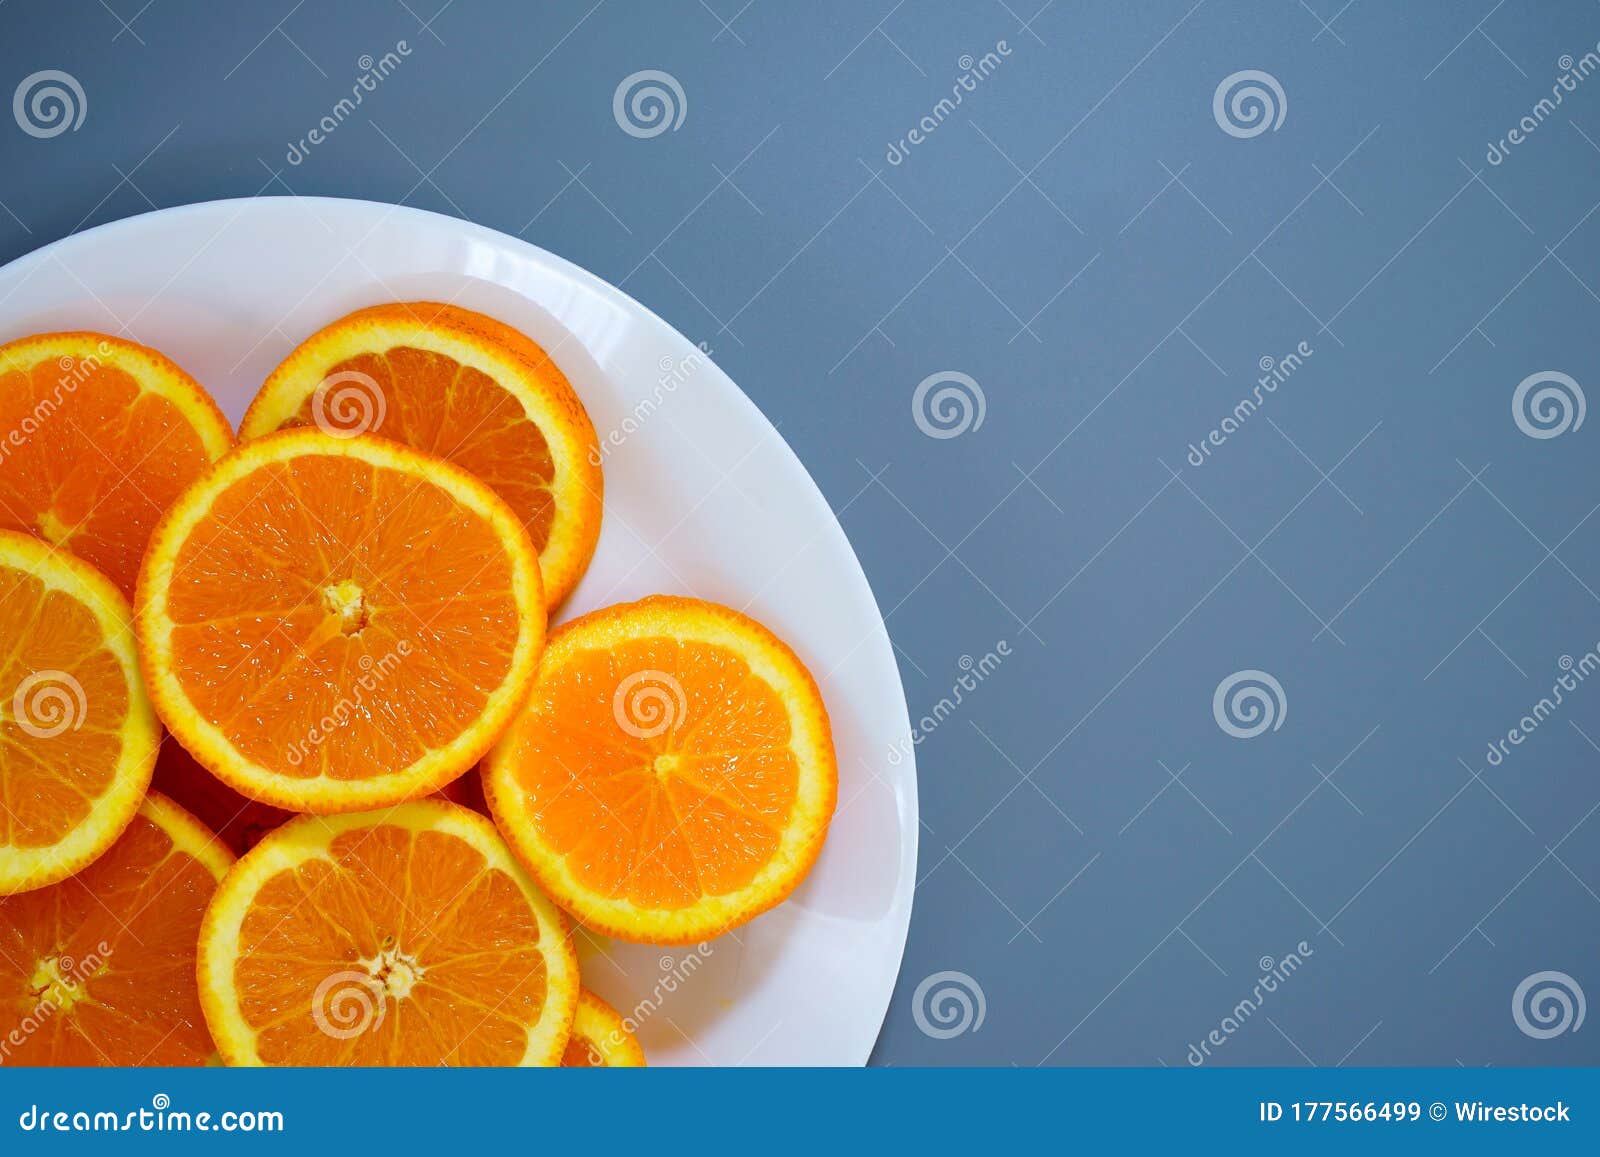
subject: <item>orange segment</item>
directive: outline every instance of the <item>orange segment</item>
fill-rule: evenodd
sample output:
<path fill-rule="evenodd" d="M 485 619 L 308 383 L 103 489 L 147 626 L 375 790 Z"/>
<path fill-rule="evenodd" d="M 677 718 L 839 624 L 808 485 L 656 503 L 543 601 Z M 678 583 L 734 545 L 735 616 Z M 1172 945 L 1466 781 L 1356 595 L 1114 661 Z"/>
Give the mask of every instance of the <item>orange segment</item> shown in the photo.
<path fill-rule="evenodd" d="M 552 1065 L 562 1057 L 578 997 L 577 960 L 566 922 L 513 858 L 489 820 L 456 805 L 427 799 L 372 813 L 296 819 L 264 838 L 229 874 L 207 912 L 199 946 L 199 974 L 206 1017 L 224 1060 L 235 1065 Z"/>
<path fill-rule="evenodd" d="M 139 678 L 127 603 L 108 579 L 86 563 L 32 536 L 0 529 L 0 895 L 46 886 L 77 872 L 110 847 L 133 816 L 150 781 L 160 729 Z"/>
<path fill-rule="evenodd" d="M 602 481 L 598 441 L 588 415 L 560 369 L 542 348 L 514 328 L 486 316 L 447 304 L 418 302 L 376 306 L 350 314 L 308 338 L 271 374 L 241 423 L 241 437 L 248 440 L 286 427 L 314 425 L 331 432 L 375 433 L 441 456 L 484 480 L 518 513 L 539 553 L 548 608 L 560 604 L 582 577 L 598 540 L 602 507 Z"/>
<path fill-rule="evenodd" d="M 41 890 L 0 899 L 0 1065 L 200 1065 L 212 1057 L 215 1049 L 203 1020 L 194 972 L 196 945 L 204 908 L 233 861 L 207 829 L 163 796 L 152 792 L 112 848 L 78 875 Z"/>
<path fill-rule="evenodd" d="M 0 526 L 38 535 L 94 564 L 130 599 L 148 537 L 168 504 L 234 444 L 231 427 L 204 390 L 175 364 L 154 350 L 102 334 L 79 332 L 36 335 L 0 347 Z"/>
<path fill-rule="evenodd" d="M 248 797 L 291 810 L 335 813 L 379 806 L 433 792 L 474 765 L 523 701 L 543 643 L 545 614 L 537 557 L 517 516 L 482 482 L 439 459 L 373 436 L 341 438 L 312 429 L 290 431 L 244 444 L 176 502 L 154 536 L 141 578 L 137 617 L 142 662 L 157 710 L 173 735 L 210 771 Z"/>
<path fill-rule="evenodd" d="M 738 925 L 785 899 L 806 875 L 820 850 L 836 800 L 837 770 L 828 717 L 815 682 L 791 650 L 761 625 L 726 607 L 693 599 L 659 596 L 585 615 L 553 632 L 526 708 L 486 761 L 485 790 L 492 812 L 513 847 L 548 892 L 587 926 L 622 939 L 668 944 L 702 941 Z"/>
<path fill-rule="evenodd" d="M 588 989 L 583 987 L 580 992 L 575 1018 L 561 1063 L 563 1067 L 645 1067 L 646 1062 L 643 1051 L 624 1018 L 610 1005 Z"/>

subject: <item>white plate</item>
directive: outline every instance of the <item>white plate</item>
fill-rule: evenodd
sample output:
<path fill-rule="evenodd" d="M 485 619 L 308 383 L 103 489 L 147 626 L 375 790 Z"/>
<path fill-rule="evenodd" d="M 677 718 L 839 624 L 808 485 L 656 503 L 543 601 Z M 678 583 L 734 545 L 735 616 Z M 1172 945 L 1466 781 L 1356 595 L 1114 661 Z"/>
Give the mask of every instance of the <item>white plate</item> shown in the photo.
<path fill-rule="evenodd" d="M 748 610 L 791 643 L 818 678 L 833 720 L 841 777 L 838 811 L 819 863 L 791 900 L 700 952 L 582 938 L 584 981 L 636 1021 L 652 1064 L 863 1064 L 869 1056 L 892 993 L 907 934 L 915 875 L 918 817 L 914 762 L 888 757 L 910 729 L 903 691 L 883 620 L 857 560 L 827 503 L 788 446 L 744 394 L 680 334 L 622 292 L 546 251 L 459 220 L 407 208 L 335 199 L 260 198 L 191 205 L 128 219 L 64 239 L 0 269 L 0 341 L 48 330 L 91 329 L 125 336 L 164 351 L 204 384 L 235 424 L 268 372 L 305 336 L 352 309 L 388 300 L 442 299 L 504 319 L 541 343 L 569 375 L 604 441 L 616 434 L 606 458 L 606 514 L 598 554 L 560 617 L 657 592 L 692 594 Z"/>

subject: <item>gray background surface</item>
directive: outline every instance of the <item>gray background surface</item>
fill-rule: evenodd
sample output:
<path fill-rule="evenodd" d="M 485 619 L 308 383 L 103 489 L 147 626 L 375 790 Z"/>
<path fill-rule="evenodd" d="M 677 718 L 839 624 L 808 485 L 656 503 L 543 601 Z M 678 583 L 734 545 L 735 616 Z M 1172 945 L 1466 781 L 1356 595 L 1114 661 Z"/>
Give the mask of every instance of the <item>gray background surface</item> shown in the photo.
<path fill-rule="evenodd" d="M 81 127 L 41 139 L 0 115 L 0 259 L 117 217 L 209 198 L 303 193 L 393 201 L 465 217 L 540 244 L 617 284 L 712 350 L 799 452 L 849 532 L 888 618 L 915 720 L 950 695 L 965 666 L 1005 643 L 1010 654 L 918 745 L 924 852 L 903 975 L 875 1059 L 894 1064 L 1185 1064 L 1189 1047 L 1219 1028 L 1215 1064 L 1568 1064 L 1600 1061 L 1600 1024 L 1536 1040 L 1519 1029 L 1511 997 L 1523 978 L 1552 969 L 1600 995 L 1600 679 L 1582 684 L 1495 767 L 1486 753 L 1600 638 L 1599 419 L 1538 439 L 1513 421 L 1512 392 L 1529 374 L 1561 370 L 1586 389 L 1600 379 L 1600 76 L 1535 114 L 1569 64 L 1600 42 L 1595 3 L 1167 0 L 782 3 L 778 0 L 201 4 L 172 0 L 11 1 L 0 8 L 0 97 L 43 68 L 70 72 L 88 103 Z M 685 93 L 682 125 L 647 139 L 622 131 L 612 105 L 622 78 L 645 68 L 671 73 Z M 1277 730 L 1234 739 L 1212 713 L 1218 683 L 1249 668 L 1270 672 L 1284 689 Z M 1282 123 L 1249 138 L 1225 132 L 1212 107 L 1222 79 L 1247 68 L 1270 72 L 1284 91 Z M 944 370 L 970 375 L 984 399 L 984 420 L 954 437 L 926 437 L 912 415 L 917 384 Z M 1313 353 L 1200 467 L 1186 459 L 1275 360 L 1306 344 Z M 286 154 L 400 40 L 410 55 L 298 164 Z M 1230 1032 L 1221 1023 L 1302 940 L 1301 967 Z M 1009 52 L 949 115 L 933 113 L 964 69 L 1003 40 Z M 897 165 L 885 154 L 927 114 L 941 123 Z M 1537 127 L 1497 165 L 1485 153 L 1526 115 Z M 970 1018 L 947 998 L 950 982 L 969 993 Z"/>

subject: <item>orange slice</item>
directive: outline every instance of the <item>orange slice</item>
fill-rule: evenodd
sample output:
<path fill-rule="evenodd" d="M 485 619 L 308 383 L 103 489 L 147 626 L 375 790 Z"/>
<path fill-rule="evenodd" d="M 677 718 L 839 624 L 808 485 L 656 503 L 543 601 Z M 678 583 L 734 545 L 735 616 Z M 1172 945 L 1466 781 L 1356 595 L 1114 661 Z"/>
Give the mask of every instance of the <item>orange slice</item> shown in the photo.
<path fill-rule="evenodd" d="M 297 818 L 263 839 L 225 879 L 206 915 L 200 938 L 198 966 L 204 1012 L 224 1061 L 236 1065 L 554 1065 L 563 1054 L 578 997 L 578 963 L 565 919 L 524 873 L 488 819 L 455 805 L 428 799 L 365 814 Z"/>
<path fill-rule="evenodd" d="M 580 991 L 576 1013 L 561 1064 L 565 1067 L 645 1067 L 646 1062 L 643 1051 L 624 1019 L 614 1008 L 588 989 L 583 987 Z"/>
<path fill-rule="evenodd" d="M 417 302 L 375 306 L 348 315 L 309 337 L 269 376 L 241 423 L 241 437 L 248 440 L 288 426 L 316 425 L 332 432 L 372 432 L 439 455 L 483 479 L 518 513 L 539 552 L 548 608 L 554 608 L 570 593 L 586 569 L 598 540 L 602 509 L 601 457 L 594 428 L 580 400 L 550 356 L 528 337 L 495 319 L 448 304 Z"/>
<path fill-rule="evenodd" d="M 215 1050 L 203 1019 L 194 971 L 196 945 L 204 908 L 233 861 L 207 829 L 165 797 L 152 792 L 112 848 L 78 875 L 41 890 L 0 899 L 0 1065 L 200 1065 L 212 1058 Z"/>
<path fill-rule="evenodd" d="M 43 887 L 82 869 L 111 846 L 131 820 L 151 779 L 160 729 L 140 679 L 127 603 L 108 579 L 86 563 L 32 536 L 0 529 L 0 895 Z"/>
<path fill-rule="evenodd" d="M 248 797 L 293 811 L 336 812 L 360 810 L 429 794 L 474 765 L 522 703 L 543 645 L 545 612 L 537 557 L 519 519 L 487 486 L 458 468 L 400 444 L 372 437 L 342 438 L 311 429 L 290 431 L 243 444 L 175 503 L 154 534 L 141 577 L 136 618 L 143 669 L 158 713 L 183 746 L 214 774 Z"/>
<path fill-rule="evenodd" d="M 731 609 L 699 600 L 659 596 L 590 613 L 553 631 L 527 706 L 486 762 L 485 788 L 491 810 L 510 844 L 553 898 L 589 928 L 623 939 L 669 945 L 706 940 L 746 921 L 785 899 L 806 875 L 820 851 L 837 797 L 837 770 L 828 717 L 815 681 L 792 651 L 763 626 Z"/>
<path fill-rule="evenodd" d="M 47 333 L 0 346 L 0 527 L 33 533 L 93 563 L 131 599 L 148 536 L 172 499 L 234 444 L 232 429 L 209 396 L 190 376 L 157 351 L 99 333 Z"/>

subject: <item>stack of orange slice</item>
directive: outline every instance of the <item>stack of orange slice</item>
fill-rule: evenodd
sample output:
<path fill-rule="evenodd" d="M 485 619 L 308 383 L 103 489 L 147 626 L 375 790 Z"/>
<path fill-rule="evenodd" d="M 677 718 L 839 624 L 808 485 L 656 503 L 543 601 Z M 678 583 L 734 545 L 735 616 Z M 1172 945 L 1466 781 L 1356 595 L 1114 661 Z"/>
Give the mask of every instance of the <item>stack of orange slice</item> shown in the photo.
<path fill-rule="evenodd" d="M 0 419 L 29 420 L 20 444 L 0 453 L 0 608 L 11 650 L 0 672 L 0 1039 L 14 1026 L 36 1063 L 201 1063 L 214 1053 L 231 1064 L 644 1064 L 632 1022 L 581 985 L 569 918 L 599 934 L 664 945 L 709 940 L 791 896 L 818 856 L 836 800 L 837 772 L 826 707 L 797 654 L 760 624 L 725 606 L 667 595 L 595 611 L 546 632 L 547 618 L 577 586 L 599 542 L 603 494 L 595 429 L 553 355 L 502 322 L 447 304 L 406 303 L 365 308 L 311 335 L 271 375 L 245 416 L 239 446 L 201 388 L 154 351 L 95 334 L 44 335 L 0 348 Z M 148 785 L 156 781 L 207 819 L 210 829 Z M 177 1027 L 152 1041 L 151 1023 Z"/>

